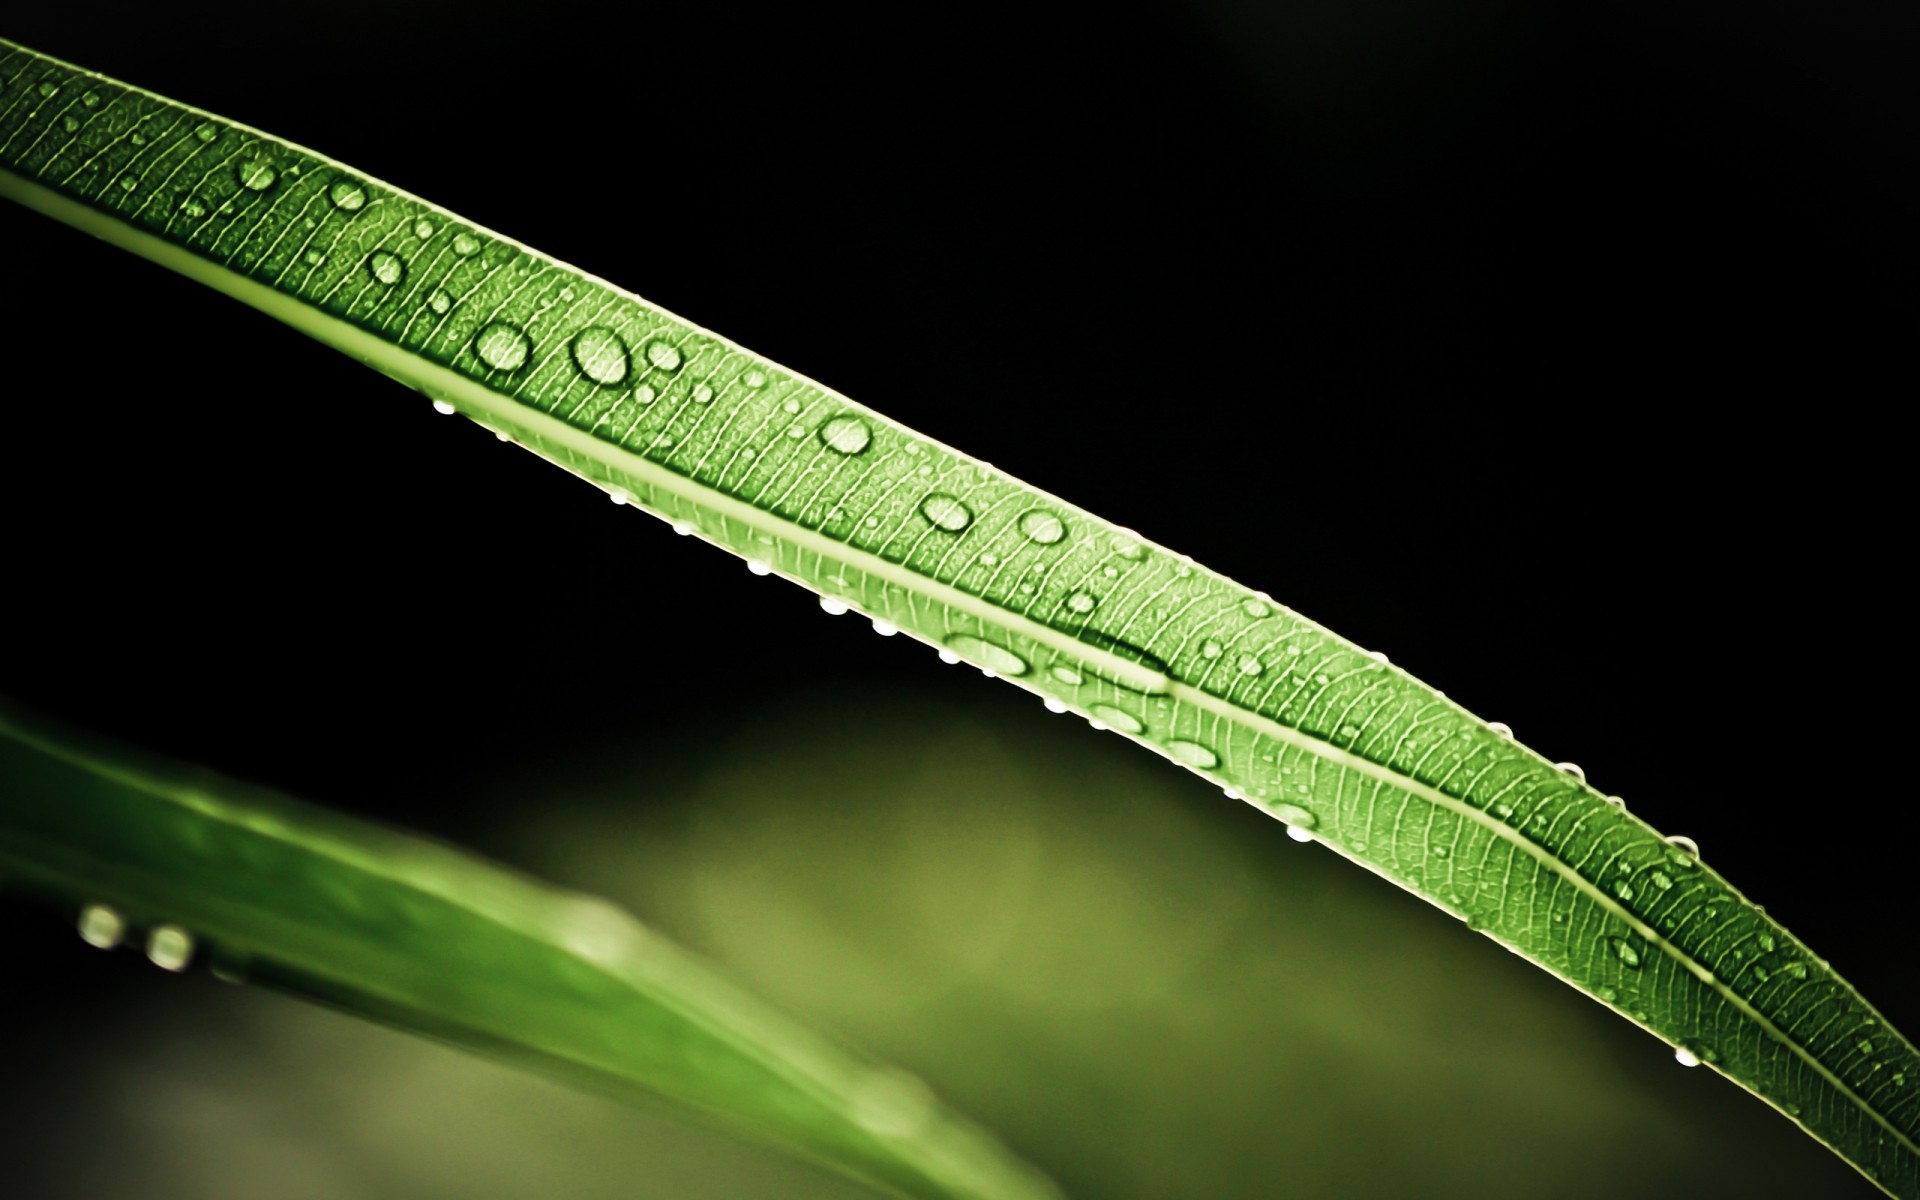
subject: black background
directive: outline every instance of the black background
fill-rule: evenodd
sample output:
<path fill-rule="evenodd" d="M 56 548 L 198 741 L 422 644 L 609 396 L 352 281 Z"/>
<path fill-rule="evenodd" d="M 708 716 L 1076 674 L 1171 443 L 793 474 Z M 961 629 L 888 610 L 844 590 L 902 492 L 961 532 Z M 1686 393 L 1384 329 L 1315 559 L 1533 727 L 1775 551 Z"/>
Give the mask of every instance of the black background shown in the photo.
<path fill-rule="evenodd" d="M 255 4 L 13 6 L 0 35 L 304 143 L 612 280 L 916 427 L 1242 580 L 1403 665 L 1680 833 L 1908 1030 L 1920 1029 L 1912 891 L 1909 510 L 1913 268 L 1911 22 L 1864 6 L 1319 3 L 904 9 L 881 18 L 823 9 L 337 4 L 273 15 Z M 829 674 L 852 690 L 955 687 L 916 653 L 822 620 L 804 595 L 751 580 L 735 561 L 663 530 L 346 359 L 123 253 L 14 208 L 1 211 L 6 615 L 0 690 L 129 739 L 321 800 L 471 841 L 490 818 L 464 799 L 499 771 L 617 741 L 669 742 Z"/>

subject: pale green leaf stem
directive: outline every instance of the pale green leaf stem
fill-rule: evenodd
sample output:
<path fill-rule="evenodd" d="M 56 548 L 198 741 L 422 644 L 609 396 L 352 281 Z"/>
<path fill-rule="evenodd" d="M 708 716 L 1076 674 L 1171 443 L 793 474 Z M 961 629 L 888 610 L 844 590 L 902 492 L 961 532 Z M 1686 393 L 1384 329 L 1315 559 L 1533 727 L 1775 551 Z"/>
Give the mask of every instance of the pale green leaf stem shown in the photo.
<path fill-rule="evenodd" d="M 1585 783 L 1391 665 L 1250 590 L 938 443 L 621 290 L 319 155 L 14 47 L 0 62 L 0 192 L 234 296 L 366 362 L 639 507 L 867 616 L 995 673 L 1149 747 L 1462 919 L 1767 1100 L 1894 1195 L 1920 1198 L 1920 1056 L 1848 984 L 1709 867 Z"/>
<path fill-rule="evenodd" d="M 0 701 L 0 879 L 80 904 L 79 935 L 95 946 L 141 945 L 154 964 L 175 971 L 204 962 L 220 977 L 275 987 L 517 1062 L 626 1100 L 668 1101 L 876 1184 L 893 1194 L 942 1200 L 1044 1200 L 1058 1193 L 986 1135 L 943 1108 L 917 1078 L 860 1060 L 761 1006 L 612 904 L 526 879 L 452 849 L 84 738 Z"/>

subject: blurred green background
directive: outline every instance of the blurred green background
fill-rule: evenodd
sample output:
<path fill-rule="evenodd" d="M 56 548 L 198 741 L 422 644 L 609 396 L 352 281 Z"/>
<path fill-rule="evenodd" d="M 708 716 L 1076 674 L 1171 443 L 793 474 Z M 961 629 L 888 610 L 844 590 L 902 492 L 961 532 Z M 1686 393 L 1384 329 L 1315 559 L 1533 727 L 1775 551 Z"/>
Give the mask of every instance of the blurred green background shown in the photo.
<path fill-rule="evenodd" d="M 16 5 L 0 33 L 314 146 L 619 283 L 1260 589 L 1414 671 L 1676 833 L 1810 943 L 1909 1034 L 1920 1026 L 1907 862 L 1920 826 L 1888 768 L 1911 740 L 1903 711 L 1879 701 L 1907 664 L 1905 447 L 1883 416 L 1909 335 L 1915 245 L 1898 170 L 1915 145 L 1899 50 L 1912 13 L 1664 4 L 1581 12 L 1548 2 L 1031 6 L 899 11 L 350 2 L 275 10 L 213 0 L 194 7 Z M 0 689 L 125 739 L 449 840 L 620 901 L 795 1014 L 915 1072 L 1084 1197 L 1868 1197 L 1875 1192 L 1769 1109 L 1447 918 L 1145 754 L 747 572 L 284 329 L 27 213 L 0 209 L 9 422 L 0 444 L 10 630 L 0 649 Z M 8 899 L 0 1150 L 10 1197 L 808 1197 L 858 1194 L 825 1173 L 276 997 L 88 950 L 56 914 Z"/>

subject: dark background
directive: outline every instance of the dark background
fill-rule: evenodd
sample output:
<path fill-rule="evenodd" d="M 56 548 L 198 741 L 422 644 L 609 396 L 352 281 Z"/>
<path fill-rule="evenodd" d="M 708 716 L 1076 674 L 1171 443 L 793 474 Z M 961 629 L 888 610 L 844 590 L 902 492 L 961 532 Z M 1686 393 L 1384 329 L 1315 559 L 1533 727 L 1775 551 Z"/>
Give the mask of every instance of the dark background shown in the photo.
<path fill-rule="evenodd" d="M 834 9 L 400 3 L 11 6 L 0 35 L 306 144 L 591 271 L 1257 588 L 1403 665 L 1553 758 L 1571 759 L 1659 828 L 1695 835 L 1712 861 L 1910 1032 L 1920 1027 L 1911 860 L 1909 502 L 1913 268 L 1911 19 L 1889 5 L 1222 2 L 904 10 L 877 19 Z M 9 515 L 0 690 L 133 741 L 516 859 L 514 787 L 618 750 L 674 775 L 743 725 L 823 704 L 935 705 L 991 725 L 1029 700 L 959 678 L 658 527 L 341 356 L 119 251 L 11 207 L 0 212 L 5 369 L 0 504 Z M 130 963 L 90 958 L 16 909 L 19 1062 L 51 1063 L 71 1030 L 129 1012 Z M 1117 741 L 1077 738 L 1069 754 L 1128 755 Z M 1872 1194 L 1834 1168 L 1825 1195 Z"/>

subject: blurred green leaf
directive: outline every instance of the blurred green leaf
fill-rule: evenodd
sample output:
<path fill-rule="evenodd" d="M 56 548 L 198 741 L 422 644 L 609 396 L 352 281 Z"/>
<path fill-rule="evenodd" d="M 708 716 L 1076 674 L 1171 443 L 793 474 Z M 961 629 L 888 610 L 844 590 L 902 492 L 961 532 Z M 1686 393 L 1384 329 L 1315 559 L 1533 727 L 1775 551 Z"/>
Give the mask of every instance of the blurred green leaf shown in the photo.
<path fill-rule="evenodd" d="M 0 870 L 32 889 L 82 901 L 80 936 L 109 949 L 140 933 L 154 964 L 176 971 L 205 956 L 217 974 L 288 990 L 373 1018 L 517 1061 L 628 1099 L 661 1098 L 904 1195 L 939 1198 L 1025 1198 L 1055 1195 L 1051 1186 L 938 1103 L 917 1078 L 864 1063 L 765 1008 L 607 902 L 541 885 L 446 847 L 355 821 L 223 779 L 94 744 L 7 705 L 0 710 Z"/>

